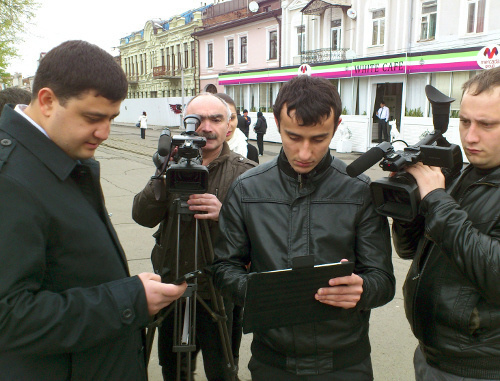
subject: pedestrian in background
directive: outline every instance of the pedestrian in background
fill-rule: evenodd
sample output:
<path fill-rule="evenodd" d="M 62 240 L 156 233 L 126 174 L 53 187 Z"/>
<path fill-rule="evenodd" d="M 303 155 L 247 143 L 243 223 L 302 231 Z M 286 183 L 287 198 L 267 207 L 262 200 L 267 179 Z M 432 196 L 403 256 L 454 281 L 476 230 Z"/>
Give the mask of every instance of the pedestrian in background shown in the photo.
<path fill-rule="evenodd" d="M 140 115 L 139 121 L 141 132 L 141 138 L 144 139 L 145 139 L 146 129 L 148 128 L 147 123 L 147 115 L 145 111 L 144 110 L 141 116 Z"/>
<path fill-rule="evenodd" d="M 389 108 L 386 106 L 384 101 L 382 100 L 380 104 L 380 107 L 377 112 L 378 124 L 378 141 L 379 143 L 383 141 L 389 141 L 389 136 L 388 132 L 387 125 L 389 118 Z"/>
<path fill-rule="evenodd" d="M 248 110 L 244 109 L 243 112 L 243 116 L 245 120 L 245 126 L 243 132 L 244 132 L 246 137 L 248 138 L 249 134 L 250 127 L 251 123 L 251 118 L 252 117 L 248 116 Z"/>
<path fill-rule="evenodd" d="M 263 155 L 263 137 L 267 130 L 267 122 L 262 112 L 259 111 L 257 114 L 257 121 L 254 127 L 254 132 L 256 132 L 257 136 L 257 144 L 259 153 L 259 157 Z"/>
<path fill-rule="evenodd" d="M 247 139 L 248 137 L 248 135 L 249 131 L 247 126 L 246 119 L 243 115 L 241 115 L 239 110 L 237 110 L 237 128 L 241 130 L 246 137 Z"/>

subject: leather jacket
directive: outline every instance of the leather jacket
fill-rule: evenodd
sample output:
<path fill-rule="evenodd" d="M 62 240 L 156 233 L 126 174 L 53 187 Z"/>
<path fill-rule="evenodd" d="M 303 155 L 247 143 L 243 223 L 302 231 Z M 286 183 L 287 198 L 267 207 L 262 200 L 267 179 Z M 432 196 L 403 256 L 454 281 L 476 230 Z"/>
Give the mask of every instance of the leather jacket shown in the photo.
<path fill-rule="evenodd" d="M 308 323 L 253 332 L 252 354 L 260 361 L 299 375 L 320 374 L 358 364 L 369 356 L 368 322 L 371 308 L 386 304 L 394 297 L 395 285 L 391 257 L 391 249 L 387 219 L 377 214 L 371 202 L 368 177 L 349 178 L 345 172 L 346 164 L 328 153 L 312 172 L 306 175 L 298 175 L 291 167 L 282 151 L 278 157 L 245 173 L 233 184 L 222 208 L 219 223 L 221 232 L 215 247 L 216 258 L 212 267 L 215 285 L 228 298 L 243 306 L 248 275 L 244 266 L 251 262 L 250 272 L 259 272 L 291 268 L 292 258 L 305 255 L 315 256 L 315 264 L 338 262 L 344 258 L 356 263 L 354 272 L 363 278 L 363 293 L 356 307 L 351 309 L 332 308 L 335 319 L 317 323 Z"/>
<path fill-rule="evenodd" d="M 445 190 L 437 189 L 427 195 L 420 204 L 420 210 L 424 218 L 412 224 L 393 221 L 393 235 L 396 251 L 401 258 L 414 259 L 404 285 L 405 306 L 406 314 L 415 335 L 419 341 L 427 361 L 433 366 L 446 372 L 465 377 L 485 379 L 500 379 L 500 197 L 500 168 L 468 186 L 460 196 L 454 194 L 460 181 L 473 167 L 469 166 L 458 180 Z"/>
<path fill-rule="evenodd" d="M 195 219 L 191 216 L 182 216 L 180 224 L 180 257 L 178 262 L 176 257 L 177 247 L 177 225 L 176 210 L 178 195 L 167 193 L 164 182 L 157 180 L 150 180 L 144 189 L 134 197 L 132 215 L 134 221 L 143 226 L 153 228 L 159 224 L 159 228 L 153 235 L 155 242 L 151 257 L 154 270 L 161 275 L 165 281 L 170 282 L 174 280 L 179 276 L 196 269 L 200 269 L 211 263 L 206 262 L 202 252 L 207 253 L 209 259 L 209 247 L 207 241 L 203 239 L 204 245 L 198 249 L 197 265 L 195 267 L 195 244 L 196 228 Z M 256 166 L 257 164 L 231 151 L 225 141 L 220 156 L 207 165 L 209 172 L 207 193 L 215 194 L 222 203 L 230 186 L 237 177 L 247 170 Z M 205 276 L 200 276 L 198 280 L 198 294 L 205 299 L 210 298 Z M 210 220 L 201 220 L 207 222 L 212 244 L 218 233 L 218 222 Z M 155 196 L 155 186 L 157 193 L 161 196 L 158 201 Z M 202 241 L 202 235 L 201 230 L 199 236 Z M 171 221 L 169 225 L 169 217 L 171 217 Z M 177 273 L 177 263 L 179 268 Z"/>

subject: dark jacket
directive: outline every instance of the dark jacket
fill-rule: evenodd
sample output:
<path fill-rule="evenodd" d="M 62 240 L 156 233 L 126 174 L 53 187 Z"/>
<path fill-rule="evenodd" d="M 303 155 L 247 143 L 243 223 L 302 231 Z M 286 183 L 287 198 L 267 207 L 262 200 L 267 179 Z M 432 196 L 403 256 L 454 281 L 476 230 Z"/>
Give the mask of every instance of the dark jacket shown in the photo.
<path fill-rule="evenodd" d="M 252 355 L 262 362 L 302 375 L 324 373 L 358 364 L 369 355 L 368 322 L 371 309 L 388 303 L 394 296 L 395 282 L 391 260 L 391 247 L 387 219 L 377 214 L 371 202 L 369 179 L 365 176 L 350 178 L 345 172 L 346 164 L 328 154 L 309 175 L 296 175 L 282 151 L 278 157 L 243 174 L 233 185 L 222 208 L 219 224 L 221 232 L 215 248 L 216 259 L 213 266 L 215 284 L 222 294 L 233 299 L 235 303 L 243 305 L 248 275 L 244 266 L 251 262 L 251 273 L 290 268 L 293 257 L 305 255 L 314 255 L 316 264 L 337 262 L 344 258 L 355 262 L 355 271 L 364 281 L 362 298 L 354 309 L 332 308 L 332 320 L 267 330 L 253 333 Z"/>
<path fill-rule="evenodd" d="M 247 145 L 247 158 L 259 164 L 259 160 L 258 151 L 256 147 L 249 143 Z"/>
<path fill-rule="evenodd" d="M 0 120 L 0 283 L 0 379 L 12 380 L 146 380 L 142 330 L 150 322 L 144 289 L 138 277 L 130 278 L 125 256 L 104 206 L 100 184 L 98 163 L 93 160 L 84 161 L 79 165 L 23 117 L 9 107 L 5 107 Z"/>
<path fill-rule="evenodd" d="M 160 224 L 158 230 L 154 233 L 155 243 L 152 253 L 152 261 L 154 269 L 163 276 L 165 280 L 172 281 L 176 279 L 176 269 L 177 265 L 176 252 L 177 239 L 176 230 L 177 219 L 168 225 L 169 217 L 173 218 L 175 214 L 174 210 L 176 195 L 168 194 L 162 185 L 160 201 L 156 200 L 154 190 L 155 184 L 160 180 L 150 180 L 144 189 L 134 197 L 132 217 L 140 225 L 152 228 Z M 209 173 L 207 193 L 215 194 L 222 203 L 231 184 L 239 175 L 257 164 L 229 150 L 228 144 L 224 142 L 221 155 L 207 166 Z M 194 263 L 195 220 L 192 216 L 188 221 L 181 221 L 179 275 L 195 270 Z M 204 275 L 199 278 L 199 295 L 206 299 L 210 299 Z M 218 223 L 209 219 L 208 226 L 212 240 L 216 238 L 218 231 Z M 198 268 L 204 267 L 204 262 L 199 249 Z M 204 249 L 208 250 L 206 244 Z"/>
<path fill-rule="evenodd" d="M 250 122 L 247 123 L 247 119 L 242 115 L 238 115 L 237 118 L 238 122 L 237 124 L 237 128 L 238 128 L 248 137 L 249 132 L 249 128 Z M 247 118 L 250 119 L 250 117 Z"/>
<path fill-rule="evenodd" d="M 267 130 L 267 122 L 264 116 L 260 113 L 260 114 L 257 119 L 257 121 L 254 128 L 254 131 L 259 134 L 265 134 Z"/>
<path fill-rule="evenodd" d="M 420 342 L 427 361 L 433 366 L 446 372 L 466 377 L 486 379 L 500 379 L 500 189 L 500 169 L 496 169 L 493 173 L 468 187 L 457 202 L 453 196 L 459 180 L 445 191 L 441 189 L 429 193 L 421 202 L 420 209 L 426 221 L 412 224 L 393 222 L 394 243 L 398 254 L 403 258 L 414 259 L 404 286 L 406 314 L 415 335 Z"/>

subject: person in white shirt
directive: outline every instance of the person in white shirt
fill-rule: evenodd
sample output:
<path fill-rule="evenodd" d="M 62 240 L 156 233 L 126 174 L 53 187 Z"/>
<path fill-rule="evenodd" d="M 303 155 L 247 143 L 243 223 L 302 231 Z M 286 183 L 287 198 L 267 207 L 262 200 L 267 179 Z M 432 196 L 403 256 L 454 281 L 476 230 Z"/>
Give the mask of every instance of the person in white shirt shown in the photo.
<path fill-rule="evenodd" d="M 378 141 L 379 143 L 383 141 L 389 141 L 389 136 L 387 128 L 387 124 L 389 119 L 389 108 L 386 106 L 384 101 L 381 101 L 380 106 L 380 107 L 377 112 L 378 124 Z"/>

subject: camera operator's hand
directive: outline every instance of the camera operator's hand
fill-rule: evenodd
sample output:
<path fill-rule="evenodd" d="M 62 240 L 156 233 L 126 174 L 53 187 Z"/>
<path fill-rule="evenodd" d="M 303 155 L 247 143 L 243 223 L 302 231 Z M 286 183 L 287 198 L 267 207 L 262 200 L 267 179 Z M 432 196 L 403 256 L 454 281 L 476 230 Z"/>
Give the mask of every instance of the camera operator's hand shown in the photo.
<path fill-rule="evenodd" d="M 315 296 L 316 299 L 322 303 L 346 309 L 354 308 L 359 301 L 363 292 L 363 279 L 354 273 L 349 276 L 335 278 L 329 279 L 329 285 L 332 287 L 324 287 L 319 289 Z M 341 261 L 347 261 L 345 258 Z"/>
<path fill-rule="evenodd" d="M 162 283 L 159 275 L 151 273 L 142 273 L 138 275 L 143 284 L 146 296 L 148 307 L 149 315 L 153 316 L 159 312 L 159 311 L 173 302 L 182 296 L 187 287 L 187 282 L 180 285 L 168 284 Z"/>
<path fill-rule="evenodd" d="M 445 178 L 440 167 L 431 167 L 423 164 L 419 162 L 405 169 L 409 173 L 414 177 L 417 182 L 421 199 L 423 199 L 427 194 L 436 189 L 442 188 L 443 190 L 445 187 Z"/>
<path fill-rule="evenodd" d="M 215 195 L 207 193 L 203 194 L 196 194 L 190 195 L 189 199 L 187 202 L 191 211 L 206 212 L 202 214 L 195 214 L 194 217 L 198 219 L 210 219 L 216 221 L 218 221 L 219 214 L 222 204 Z"/>

